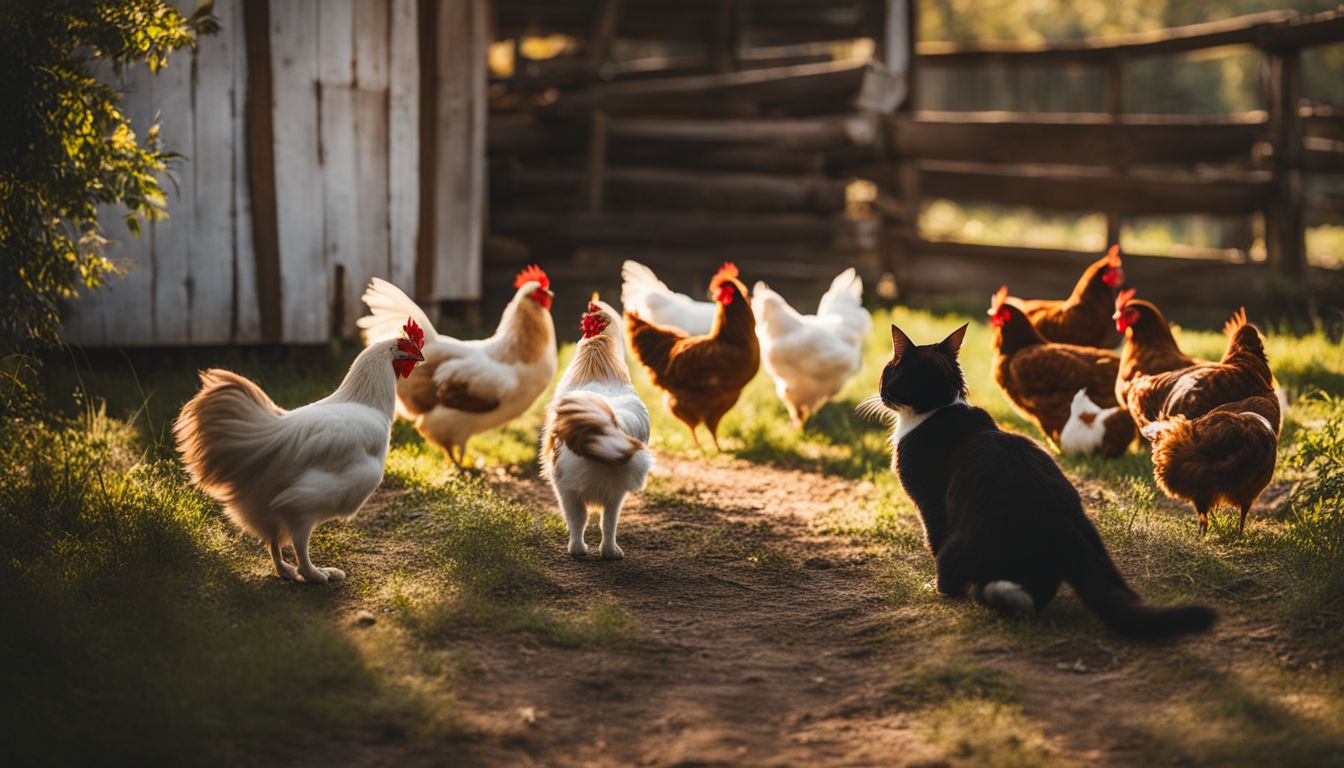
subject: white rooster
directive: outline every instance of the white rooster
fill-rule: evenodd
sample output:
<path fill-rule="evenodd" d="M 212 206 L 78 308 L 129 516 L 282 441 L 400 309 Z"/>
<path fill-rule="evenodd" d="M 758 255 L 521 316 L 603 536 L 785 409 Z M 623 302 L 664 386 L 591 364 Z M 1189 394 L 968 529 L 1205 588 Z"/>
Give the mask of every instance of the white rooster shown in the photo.
<path fill-rule="evenodd" d="M 356 357 L 343 381 L 331 396 L 288 412 L 278 406 L 253 382 L 229 371 L 214 369 L 201 373 L 202 390 L 184 406 L 173 427 L 179 453 L 193 483 L 222 504 L 233 523 L 267 543 L 277 574 L 285 579 L 319 583 L 346 578 L 341 569 L 316 567 L 309 557 L 309 539 L 315 527 L 326 520 L 349 517 L 360 508 L 381 482 L 395 409 L 397 376 L 407 377 L 422 358 L 423 336 L 414 319 L 407 321 L 402 337 L 370 345 Z M 292 542 L 298 567 L 286 563 L 281 547 Z"/>
<path fill-rule="evenodd" d="M 577 558 L 589 552 L 584 539 L 589 503 L 602 505 L 600 554 L 605 560 L 624 557 L 615 537 L 620 511 L 627 493 L 643 489 L 654 460 L 646 444 L 650 433 L 650 414 L 632 386 L 617 312 L 594 296 L 580 322 L 583 336 L 548 408 L 542 439 L 541 460 L 543 476 L 550 480 L 567 522 L 570 536 L 569 553 Z"/>
<path fill-rule="evenodd" d="M 861 367 L 863 342 L 871 328 L 871 316 L 862 306 L 862 282 L 852 267 L 838 275 L 820 301 L 816 315 L 801 315 L 763 282 L 757 282 L 753 290 L 752 304 L 757 320 L 756 328 L 764 368 L 774 381 L 777 394 L 788 410 L 795 426 L 801 428 L 812 415 L 834 396 Z"/>
<path fill-rule="evenodd" d="M 696 301 L 687 295 L 671 291 L 649 268 L 637 262 L 628 260 L 623 263 L 622 274 L 623 283 L 621 296 L 624 312 L 632 312 L 644 320 L 657 325 L 668 326 L 682 330 L 691 336 L 709 335 L 719 304 L 712 301 Z"/>
<path fill-rule="evenodd" d="M 495 333 L 487 339 L 461 340 L 437 333 L 422 310 L 395 285 L 375 277 L 362 298 L 373 313 L 356 321 L 370 344 L 395 335 L 399 317 L 411 316 L 426 329 L 425 362 L 396 387 L 401 414 L 412 421 L 421 435 L 441 446 L 458 467 L 463 463 L 467 442 L 473 435 L 502 425 L 524 413 L 549 385 L 557 369 L 556 335 L 550 312 L 552 297 L 547 276 L 539 267 L 530 266 L 515 278 L 516 294 L 505 309 Z"/>

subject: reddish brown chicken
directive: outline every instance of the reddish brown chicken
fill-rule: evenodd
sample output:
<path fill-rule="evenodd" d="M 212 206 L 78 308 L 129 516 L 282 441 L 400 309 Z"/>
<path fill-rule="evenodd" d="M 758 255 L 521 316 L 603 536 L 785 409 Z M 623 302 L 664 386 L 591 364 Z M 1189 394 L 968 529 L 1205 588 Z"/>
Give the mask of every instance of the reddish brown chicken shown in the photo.
<path fill-rule="evenodd" d="M 1114 289 L 1123 284 L 1124 274 L 1118 244 L 1103 257 L 1090 265 L 1083 273 L 1070 296 L 1063 300 L 1020 300 L 1020 307 L 1045 340 L 1054 342 L 1094 347 L 1113 348 L 1122 340 L 1111 319 Z"/>
<path fill-rule="evenodd" d="M 711 329 L 707 335 L 693 336 L 677 329 L 649 323 L 634 312 L 627 312 L 627 325 L 633 352 L 652 377 L 654 385 L 664 392 L 666 405 L 675 416 L 689 427 L 698 447 L 697 425 L 706 424 L 717 449 L 717 428 L 722 418 L 736 403 L 742 390 L 756 374 L 760 363 L 759 345 L 755 331 L 755 319 L 745 285 L 738 280 L 738 270 L 732 263 L 725 263 L 709 284 L 718 305 Z"/>
<path fill-rule="evenodd" d="M 1125 344 L 1121 351 L 1119 371 L 1115 384 L 1115 399 L 1121 405 L 1129 409 L 1129 393 L 1135 379 L 1184 368 L 1205 362 L 1189 356 L 1180 350 L 1171 332 L 1170 326 L 1156 306 L 1148 302 L 1134 299 L 1135 290 L 1129 289 L 1120 292 L 1116 299 L 1113 319 L 1115 326 L 1125 336 Z"/>
<path fill-rule="evenodd" d="M 995 295 L 989 312 L 995 353 L 993 364 L 996 382 L 1017 410 L 1034 421 L 1051 440 L 1059 444 L 1061 431 L 1070 418 L 1072 401 L 1079 391 L 1084 390 L 1092 401 L 1103 407 L 1115 407 L 1114 386 L 1120 357 L 1110 350 L 1050 342 L 1043 338 L 1018 305 L 1009 301 L 1006 285 Z M 1106 416 L 1106 438 L 1099 452 L 1112 456 L 1122 453 L 1134 439 L 1134 426 L 1122 408 Z"/>
<path fill-rule="evenodd" d="M 1152 374 L 1135 373 L 1124 386 L 1129 410 L 1144 437 L 1153 444 L 1154 472 L 1159 485 L 1170 496 L 1188 501 L 1197 513 L 1201 534 L 1207 530 L 1209 512 L 1223 502 L 1240 508 L 1239 530 L 1243 529 L 1247 512 L 1271 479 L 1275 465 L 1281 412 L 1261 335 L 1240 309 L 1225 325 L 1229 345 L 1219 362 L 1199 362 L 1174 370 Z M 1132 303 L 1116 308 L 1117 327 L 1127 334 L 1126 353 L 1130 353 L 1142 325 L 1162 319 L 1155 307 L 1134 309 Z"/>

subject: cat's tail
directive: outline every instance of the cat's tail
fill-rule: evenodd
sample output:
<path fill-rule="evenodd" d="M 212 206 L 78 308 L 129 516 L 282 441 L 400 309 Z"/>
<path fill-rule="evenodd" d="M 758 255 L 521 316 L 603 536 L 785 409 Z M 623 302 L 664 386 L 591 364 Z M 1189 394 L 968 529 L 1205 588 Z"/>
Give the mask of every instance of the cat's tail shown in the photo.
<path fill-rule="evenodd" d="M 1080 525 L 1071 523 L 1060 544 L 1069 570 L 1066 577 L 1084 604 L 1115 632 L 1126 636 L 1144 639 L 1157 639 L 1207 630 L 1216 622 L 1217 614 L 1211 609 L 1201 605 L 1187 605 L 1160 607 L 1146 604 L 1128 586 L 1105 550 L 1095 530 L 1081 531 Z"/>

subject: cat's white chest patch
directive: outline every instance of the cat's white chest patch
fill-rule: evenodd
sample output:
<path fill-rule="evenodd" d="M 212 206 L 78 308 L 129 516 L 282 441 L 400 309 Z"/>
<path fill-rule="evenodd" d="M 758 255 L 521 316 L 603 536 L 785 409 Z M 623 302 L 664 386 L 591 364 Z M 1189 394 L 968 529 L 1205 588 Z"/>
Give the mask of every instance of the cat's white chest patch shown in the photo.
<path fill-rule="evenodd" d="M 921 425 L 923 422 L 943 408 L 958 405 L 966 405 L 964 397 L 958 397 L 955 401 L 945 406 L 921 413 L 917 413 L 912 410 L 903 408 L 896 411 L 897 417 L 892 442 L 898 445 L 904 437 Z"/>

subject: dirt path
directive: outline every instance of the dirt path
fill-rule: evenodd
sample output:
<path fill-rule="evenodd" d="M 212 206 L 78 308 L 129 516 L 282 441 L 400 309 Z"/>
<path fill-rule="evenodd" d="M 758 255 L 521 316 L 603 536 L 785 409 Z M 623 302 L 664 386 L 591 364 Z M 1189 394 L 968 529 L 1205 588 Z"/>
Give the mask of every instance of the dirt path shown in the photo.
<path fill-rule="evenodd" d="M 1280 629 L 1227 609 L 1214 633 L 1177 642 L 1145 644 L 1126 641 L 1102 630 L 1067 588 L 1042 616 L 1009 631 L 987 612 L 937 604 L 900 608 L 885 577 L 891 559 L 874 544 L 817 532 L 816 517 L 862 502 L 874 489 L 851 480 L 765 466 L 723 456 L 707 461 L 661 457 L 649 490 L 629 502 L 621 524 L 622 561 L 569 558 L 559 537 L 543 565 L 555 589 L 553 607 L 580 606 L 607 595 L 637 626 L 632 639 L 609 646 L 560 647 L 522 635 L 468 627 L 436 642 L 435 649 L 470 660 L 470 671 L 452 686 L 470 735 L 431 755 L 399 739 L 362 739 L 354 733 L 297 762 L 340 755 L 351 763 L 409 765 L 686 766 L 1078 764 L 1119 765 L 1256 763 L 1297 747 L 1310 757 L 1333 753 L 1335 736 L 1315 732 L 1328 710 L 1273 671 L 1317 662 L 1288 656 Z M 551 490 L 536 478 L 498 476 L 497 490 L 537 509 L 554 510 Z M 938 707 L 940 689 L 984 708 L 970 711 Z M 920 669 L 949 670 L 954 679 L 920 680 Z M 913 678 L 935 698 L 899 693 Z M 588 542 L 595 550 L 597 527 L 590 520 Z M 1095 503 L 1100 489 L 1087 487 L 1083 495 Z M 297 755 L 287 751 L 277 763 L 293 764 Z"/>
<path fill-rule="evenodd" d="M 876 764 L 934 754 L 907 727 L 871 707 L 890 684 L 890 666 L 874 658 L 884 652 L 878 640 L 887 625 L 887 602 L 869 577 L 866 550 L 837 538 L 817 535 L 810 525 L 815 516 L 856 498 L 855 483 L 722 458 L 708 464 L 661 458 L 654 492 L 629 504 L 620 526 L 625 561 L 571 560 L 558 548 L 549 568 L 566 593 L 609 593 L 633 616 L 641 630 L 635 642 L 611 649 L 569 650 L 527 643 L 478 650 L 485 671 L 462 699 L 486 738 L 468 748 L 471 759 L 509 764 L 581 765 Z M 554 505 L 548 489 L 538 482 L 519 481 L 505 490 L 540 505 Z M 674 494 L 657 492 L 659 486 L 673 486 Z"/>

